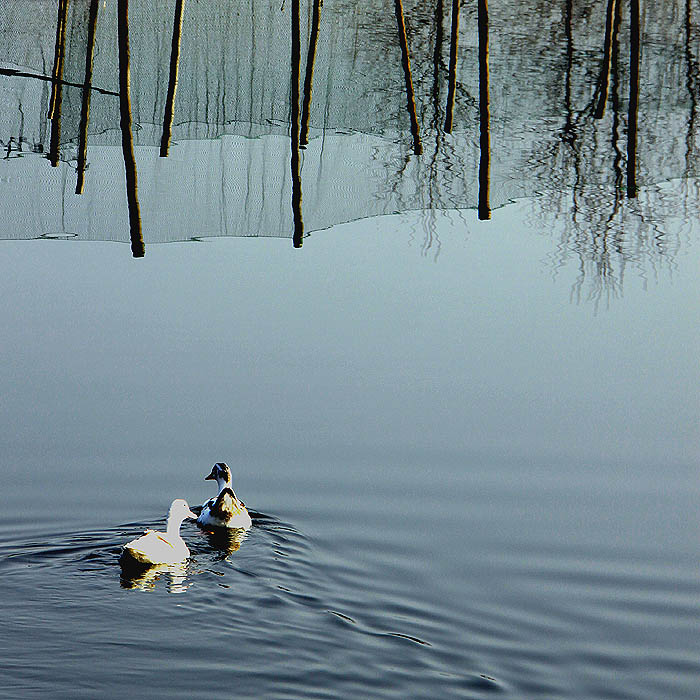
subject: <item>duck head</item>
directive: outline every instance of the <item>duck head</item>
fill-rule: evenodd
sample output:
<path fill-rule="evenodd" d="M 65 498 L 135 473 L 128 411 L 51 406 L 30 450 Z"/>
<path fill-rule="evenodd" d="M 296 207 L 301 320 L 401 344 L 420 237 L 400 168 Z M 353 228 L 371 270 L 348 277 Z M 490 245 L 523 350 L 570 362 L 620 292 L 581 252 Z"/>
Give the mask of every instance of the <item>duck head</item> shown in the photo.
<path fill-rule="evenodd" d="M 197 515 L 190 510 L 187 502 L 183 499 L 175 499 L 170 506 L 167 523 L 167 528 L 168 532 L 173 530 L 178 531 L 182 521 L 188 518 L 197 520 Z"/>
<path fill-rule="evenodd" d="M 216 480 L 219 490 L 227 486 L 230 487 L 232 478 L 231 470 L 226 463 L 220 462 L 222 463 L 215 463 L 212 468 L 210 473 L 205 478 L 205 480 Z"/>

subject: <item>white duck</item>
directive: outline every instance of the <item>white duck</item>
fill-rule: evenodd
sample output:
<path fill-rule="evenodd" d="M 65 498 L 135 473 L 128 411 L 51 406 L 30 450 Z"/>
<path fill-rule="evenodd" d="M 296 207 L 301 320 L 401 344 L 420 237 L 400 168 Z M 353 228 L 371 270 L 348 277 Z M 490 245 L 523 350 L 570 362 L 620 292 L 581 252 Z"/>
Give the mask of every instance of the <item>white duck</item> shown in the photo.
<path fill-rule="evenodd" d="M 218 495 L 205 503 L 197 520 L 198 524 L 205 526 L 245 529 L 249 529 L 252 525 L 251 517 L 243 502 L 239 500 L 231 487 L 232 476 L 230 468 L 224 463 L 215 463 L 205 480 L 217 480 L 218 490 Z"/>
<path fill-rule="evenodd" d="M 166 532 L 162 533 L 152 530 L 147 530 L 144 535 L 127 543 L 123 548 L 122 563 L 133 562 L 143 565 L 172 564 L 181 562 L 188 558 L 190 554 L 189 550 L 179 532 L 183 520 L 189 518 L 196 519 L 197 515 L 191 511 L 186 501 L 182 499 L 176 499 L 171 504 L 167 520 Z"/>

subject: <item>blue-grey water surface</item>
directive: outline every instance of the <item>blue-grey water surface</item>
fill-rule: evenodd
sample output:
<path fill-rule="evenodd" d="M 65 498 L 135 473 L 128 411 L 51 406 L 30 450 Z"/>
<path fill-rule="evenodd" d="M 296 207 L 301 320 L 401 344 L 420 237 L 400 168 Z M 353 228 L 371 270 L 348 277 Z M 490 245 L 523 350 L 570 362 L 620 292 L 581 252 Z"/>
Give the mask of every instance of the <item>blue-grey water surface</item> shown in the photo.
<path fill-rule="evenodd" d="M 283 240 L 236 239 L 156 246 L 136 263 L 122 244 L 47 241 L 2 244 L 3 336 L 3 510 L 0 522 L 3 693 L 10 697 L 323 697 L 694 698 L 697 692 L 700 525 L 697 504 L 697 224 L 688 253 L 656 281 L 630 277 L 624 294 L 601 309 L 568 301 L 573 269 L 562 268 L 554 281 L 544 255 L 551 241 L 523 222 L 528 203 L 506 206 L 489 225 L 446 215 L 436 224 L 444 246 L 437 262 L 425 257 L 409 237 L 418 217 L 385 217 L 311 236 L 300 256 Z M 119 546 L 146 527 L 162 523 L 170 499 L 183 496 L 195 505 L 212 495 L 207 469 L 218 459 L 232 464 L 236 489 L 254 512 L 254 527 L 241 542 L 212 541 L 190 521 L 182 529 L 193 555 L 186 568 L 141 581 L 121 577 Z"/>
<path fill-rule="evenodd" d="M 179 2 L 4 0 L 0 10 L 0 698 L 274 698 L 450 698 L 528 700 L 696 700 L 700 695 L 700 365 L 700 196 L 697 104 L 700 100 L 698 6 L 690 0 L 648 3 L 635 0 L 462 2 L 309 0 Z M 206 475 L 215 461 L 226 461 L 255 522 L 247 534 L 213 536 L 187 520 L 181 528 L 193 556 L 184 564 L 133 575 L 119 567 L 121 546 L 147 528 L 161 528 L 174 497 L 197 506 L 214 494 Z"/>

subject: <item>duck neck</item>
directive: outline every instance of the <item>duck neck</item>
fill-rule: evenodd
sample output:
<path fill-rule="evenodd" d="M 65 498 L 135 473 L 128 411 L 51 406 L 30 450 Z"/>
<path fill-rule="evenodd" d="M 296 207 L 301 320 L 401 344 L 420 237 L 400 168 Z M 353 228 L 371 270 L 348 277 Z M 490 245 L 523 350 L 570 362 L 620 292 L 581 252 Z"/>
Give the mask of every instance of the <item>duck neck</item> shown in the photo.
<path fill-rule="evenodd" d="M 184 518 L 177 516 L 173 515 L 169 515 L 167 523 L 166 530 L 169 539 L 179 538 L 180 527 L 184 519 Z"/>
<path fill-rule="evenodd" d="M 218 490 L 219 494 L 225 488 L 231 488 L 231 479 L 229 479 L 217 478 L 217 482 Z"/>

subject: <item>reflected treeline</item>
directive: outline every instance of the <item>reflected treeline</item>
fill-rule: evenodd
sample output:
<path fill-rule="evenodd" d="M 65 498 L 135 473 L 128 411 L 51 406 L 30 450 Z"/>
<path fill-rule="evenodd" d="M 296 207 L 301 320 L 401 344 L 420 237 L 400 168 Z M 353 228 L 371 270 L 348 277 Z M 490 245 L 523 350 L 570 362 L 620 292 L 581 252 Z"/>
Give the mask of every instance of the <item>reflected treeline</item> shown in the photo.
<path fill-rule="evenodd" d="M 625 266 L 671 257 L 676 246 L 652 228 L 661 212 L 645 213 L 641 192 L 670 179 L 696 176 L 698 157 L 695 130 L 699 81 L 697 10 L 689 0 L 641 5 L 638 0 L 488 2 L 484 0 L 383 0 L 291 0 L 287 2 L 239 2 L 128 4 L 127 0 L 60 0 L 51 7 L 16 0 L 4 6 L 4 40 L 0 46 L 0 137 L 6 159 L 42 152 L 52 166 L 75 167 L 75 179 L 46 187 L 46 198 L 60 192 L 62 232 L 89 239 L 111 237 L 98 223 L 116 220 L 105 202 L 118 183 L 112 147 L 121 146 L 119 185 L 126 203 L 120 224 L 129 231 L 134 255 L 144 255 L 144 242 L 221 235 L 288 235 L 299 248 L 306 232 L 364 217 L 409 210 L 426 211 L 424 252 L 440 250 L 431 211 L 474 208 L 481 220 L 512 199 L 534 196 L 533 215 L 560 221 L 565 232 L 553 259 L 557 265 L 578 255 L 582 269 L 606 290 L 620 288 Z M 39 213 L 31 218 L 35 236 L 55 231 Z M 656 240 L 658 256 L 640 242 Z M 682 197 L 668 208 L 688 206 Z"/>

